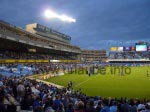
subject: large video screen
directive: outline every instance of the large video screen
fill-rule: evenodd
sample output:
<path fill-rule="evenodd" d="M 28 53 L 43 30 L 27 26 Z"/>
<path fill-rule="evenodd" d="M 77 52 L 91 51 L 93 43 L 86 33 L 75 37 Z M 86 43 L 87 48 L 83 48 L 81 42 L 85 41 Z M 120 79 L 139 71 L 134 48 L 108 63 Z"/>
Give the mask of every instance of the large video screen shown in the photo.
<path fill-rule="evenodd" d="M 136 45 L 136 51 L 147 51 L 147 45 Z"/>

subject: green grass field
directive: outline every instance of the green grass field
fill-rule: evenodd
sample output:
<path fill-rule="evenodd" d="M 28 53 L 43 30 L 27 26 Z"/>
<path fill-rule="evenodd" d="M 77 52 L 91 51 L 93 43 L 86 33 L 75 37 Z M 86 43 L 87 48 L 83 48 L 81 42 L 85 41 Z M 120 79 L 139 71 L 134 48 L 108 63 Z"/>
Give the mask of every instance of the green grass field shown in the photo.
<path fill-rule="evenodd" d="M 66 87 L 67 87 L 68 82 L 71 81 L 73 82 L 73 88 L 77 90 L 77 89 L 81 88 L 83 93 L 94 96 L 96 95 L 104 97 L 116 97 L 121 98 L 119 97 L 136 98 L 146 98 L 150 99 L 150 75 L 148 78 L 146 75 L 146 71 L 149 70 L 150 72 L 150 67 L 131 67 L 131 74 L 121 76 L 118 74 L 112 75 L 114 74 L 110 74 L 110 69 L 108 66 L 106 69 L 106 74 L 104 75 L 100 74 L 92 75 L 90 78 L 88 75 L 84 74 L 79 74 L 75 73 L 71 74 L 67 74 L 63 76 L 55 77 L 46 80 Z"/>

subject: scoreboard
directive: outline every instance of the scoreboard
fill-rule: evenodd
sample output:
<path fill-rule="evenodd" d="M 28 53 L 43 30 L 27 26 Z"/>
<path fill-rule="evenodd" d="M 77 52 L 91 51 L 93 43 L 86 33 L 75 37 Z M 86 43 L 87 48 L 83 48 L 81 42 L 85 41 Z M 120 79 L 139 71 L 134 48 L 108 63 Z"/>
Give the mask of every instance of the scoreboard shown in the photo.
<path fill-rule="evenodd" d="M 136 45 L 136 51 L 147 51 L 147 45 Z"/>

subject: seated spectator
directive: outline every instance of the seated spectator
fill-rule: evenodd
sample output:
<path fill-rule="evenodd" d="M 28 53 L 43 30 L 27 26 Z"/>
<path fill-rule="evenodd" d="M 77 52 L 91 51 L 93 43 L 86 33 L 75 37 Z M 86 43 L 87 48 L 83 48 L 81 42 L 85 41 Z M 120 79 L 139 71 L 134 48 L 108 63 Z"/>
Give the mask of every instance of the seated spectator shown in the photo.
<path fill-rule="evenodd" d="M 4 104 L 4 96 L 0 96 L 0 111 L 3 112 L 7 112 L 7 111 Z"/>
<path fill-rule="evenodd" d="M 137 108 L 136 103 L 135 101 L 131 99 L 130 104 L 130 111 L 133 112 L 137 112 Z"/>
<path fill-rule="evenodd" d="M 147 103 L 145 107 L 147 109 L 140 111 L 143 112 L 150 112 L 150 103 Z"/>
<path fill-rule="evenodd" d="M 100 112 L 109 112 L 108 100 L 104 99 L 102 102 L 102 108 Z"/>
<path fill-rule="evenodd" d="M 138 112 L 142 112 L 145 111 L 145 105 L 141 103 L 142 104 L 139 104 L 137 108 L 138 110 Z"/>
<path fill-rule="evenodd" d="M 97 106 L 96 109 L 97 112 L 100 112 L 102 108 L 101 106 L 101 104 L 102 106 L 101 101 L 99 101 Z"/>
<path fill-rule="evenodd" d="M 81 101 L 80 101 L 76 103 L 76 108 L 75 112 L 85 112 L 84 105 L 85 104 Z"/>
<path fill-rule="evenodd" d="M 57 95 L 55 100 L 54 101 L 54 110 L 58 110 L 58 108 L 61 102 L 60 100 L 60 96 L 58 95 Z"/>
<path fill-rule="evenodd" d="M 112 103 L 113 103 L 111 107 L 110 105 L 110 112 L 117 112 L 117 104 L 114 100 Z"/>
<path fill-rule="evenodd" d="M 127 99 L 124 99 L 121 106 L 121 111 L 124 112 L 129 112 L 130 107 L 127 101 L 125 100 Z"/>
<path fill-rule="evenodd" d="M 37 95 L 36 99 L 33 104 L 33 108 L 34 112 L 36 109 L 37 111 L 39 107 L 42 107 L 42 102 L 40 101 L 40 97 L 38 96 Z"/>
<path fill-rule="evenodd" d="M 37 106 L 35 110 L 33 111 L 36 112 L 43 112 L 43 107 L 41 106 Z"/>
<path fill-rule="evenodd" d="M 89 104 L 89 106 L 86 110 L 86 112 L 96 112 L 96 109 L 94 107 L 94 101 L 92 99 Z"/>
<path fill-rule="evenodd" d="M 69 103 L 68 106 L 68 108 L 66 108 L 66 112 L 74 112 L 73 104 L 71 103 Z"/>
<path fill-rule="evenodd" d="M 0 83 L 0 87 L 3 86 L 3 82 L 1 80 Z"/>
<path fill-rule="evenodd" d="M 44 112 L 55 112 L 55 110 L 53 108 L 53 100 L 49 99 L 51 100 L 46 101 L 44 108 Z"/>
<path fill-rule="evenodd" d="M 65 112 L 64 106 L 63 103 L 60 103 L 56 112 Z"/>
<path fill-rule="evenodd" d="M 25 97 L 21 102 L 21 109 L 24 110 L 32 110 L 33 102 L 33 97 L 32 99 L 31 95 L 29 95 L 25 96 Z"/>
<path fill-rule="evenodd" d="M 17 108 L 13 101 L 10 101 L 10 105 L 7 106 L 7 112 L 17 112 Z"/>

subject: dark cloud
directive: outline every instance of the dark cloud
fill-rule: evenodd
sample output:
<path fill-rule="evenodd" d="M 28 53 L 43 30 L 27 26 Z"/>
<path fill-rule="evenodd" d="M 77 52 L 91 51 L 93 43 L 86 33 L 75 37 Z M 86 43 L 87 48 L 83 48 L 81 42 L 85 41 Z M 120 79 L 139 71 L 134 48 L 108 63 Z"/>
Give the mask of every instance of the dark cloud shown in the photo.
<path fill-rule="evenodd" d="M 107 48 L 107 50 L 110 46 L 121 45 L 127 45 L 132 44 L 136 41 L 143 40 L 149 41 L 150 31 L 150 0 L 0 0 L 0 18 L 11 23 L 24 28 L 26 24 L 36 22 L 53 28 L 57 30 L 72 36 L 72 43 L 81 46 L 82 48 L 99 49 L 103 49 Z M 59 21 L 55 20 L 46 20 L 43 16 L 43 11 L 47 8 L 51 8 L 55 10 L 59 13 L 64 13 L 72 16 L 77 19 L 77 23 L 63 23 Z"/>

